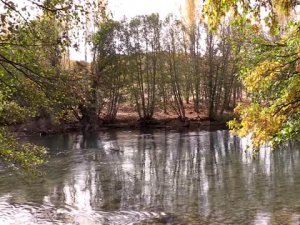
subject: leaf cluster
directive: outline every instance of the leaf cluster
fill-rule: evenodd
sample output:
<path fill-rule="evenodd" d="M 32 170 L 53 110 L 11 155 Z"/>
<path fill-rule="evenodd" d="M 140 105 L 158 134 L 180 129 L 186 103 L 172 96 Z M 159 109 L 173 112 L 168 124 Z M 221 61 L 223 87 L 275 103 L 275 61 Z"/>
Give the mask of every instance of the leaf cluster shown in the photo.
<path fill-rule="evenodd" d="M 0 131 L 0 156 L 2 161 L 9 164 L 11 166 L 27 170 L 31 170 L 36 169 L 40 165 L 45 162 L 47 150 L 45 147 L 38 146 L 28 143 L 21 143 L 11 134 L 2 128 Z"/>

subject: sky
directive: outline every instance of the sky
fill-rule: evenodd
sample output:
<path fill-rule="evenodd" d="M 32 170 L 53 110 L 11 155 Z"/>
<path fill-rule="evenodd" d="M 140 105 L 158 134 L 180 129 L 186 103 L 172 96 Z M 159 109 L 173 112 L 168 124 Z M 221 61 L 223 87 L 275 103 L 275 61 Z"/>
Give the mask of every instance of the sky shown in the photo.
<path fill-rule="evenodd" d="M 106 0 L 108 3 L 107 9 L 112 13 L 113 19 L 117 20 L 121 20 L 125 16 L 130 19 L 131 18 L 138 15 L 144 15 L 154 13 L 159 13 L 160 17 L 163 18 L 167 16 L 167 15 L 171 13 L 175 14 L 179 16 L 182 14 L 180 12 L 182 8 L 184 11 L 185 0 Z M 85 55 L 83 50 L 84 46 L 80 46 L 80 51 L 76 51 L 75 49 L 71 49 L 71 60 L 85 60 Z M 25 3 L 26 5 L 26 0 L 12 0 L 17 3 L 22 7 Z M 89 55 L 88 60 L 89 61 L 91 60 Z"/>
<path fill-rule="evenodd" d="M 144 15 L 154 13 L 159 13 L 160 17 L 163 18 L 167 16 L 168 14 L 172 13 L 179 16 L 181 15 L 181 11 L 184 11 L 185 5 L 185 0 L 107 0 L 108 4 L 107 9 L 112 13 L 113 19 L 117 20 L 121 20 L 125 15 L 128 19 L 138 15 Z M 84 47 L 83 45 L 79 46 L 80 50 L 78 52 L 74 49 L 70 50 L 72 60 L 79 60 L 77 61 L 85 60 Z M 88 54 L 87 60 L 91 62 L 91 56 L 92 55 Z M 90 53 L 90 51 L 87 52 Z"/>
<path fill-rule="evenodd" d="M 142 15 L 154 13 L 158 13 L 163 17 L 167 16 L 169 13 L 173 13 L 179 15 L 180 15 L 180 8 L 184 8 L 184 6 L 185 0 L 108 0 L 108 8 L 112 13 L 115 20 L 121 19 L 124 15 L 128 18 L 131 18 L 137 15 Z"/>

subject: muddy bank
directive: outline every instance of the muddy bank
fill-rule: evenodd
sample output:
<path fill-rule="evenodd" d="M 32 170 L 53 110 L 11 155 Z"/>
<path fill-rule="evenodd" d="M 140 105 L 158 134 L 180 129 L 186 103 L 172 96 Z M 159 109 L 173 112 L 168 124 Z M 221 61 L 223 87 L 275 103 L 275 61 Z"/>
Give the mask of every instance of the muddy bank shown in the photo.
<path fill-rule="evenodd" d="M 125 119 L 121 120 L 117 120 L 113 122 L 106 122 L 101 120 L 97 130 L 91 130 L 88 128 L 84 131 L 93 131 L 111 129 L 129 129 L 134 130 L 141 129 L 139 130 L 152 129 L 177 130 L 211 130 L 228 129 L 225 120 L 215 121 L 210 121 L 206 118 L 196 119 L 189 119 L 185 121 L 181 121 L 177 118 L 163 118 L 159 119 L 155 119 L 147 121 L 133 120 L 129 120 Z M 9 126 L 9 130 L 17 133 L 26 135 L 35 134 L 46 135 L 51 134 L 73 132 L 79 132 L 83 131 L 81 126 L 79 122 L 70 122 L 58 123 L 50 119 L 35 119 L 22 124 L 18 124 Z"/>
<path fill-rule="evenodd" d="M 222 114 L 222 118 L 219 118 L 213 121 L 209 120 L 207 116 L 208 114 L 207 110 L 204 106 L 201 113 L 196 113 L 194 110 L 193 104 L 185 104 L 186 119 L 185 121 L 181 121 L 175 111 L 170 109 L 166 113 L 161 109 L 155 109 L 154 118 L 150 120 L 140 120 L 134 106 L 126 104 L 120 104 L 119 110 L 114 121 L 107 121 L 102 118 L 106 118 L 105 113 L 99 116 L 103 119 L 98 118 L 88 124 L 84 125 L 78 121 L 78 118 L 73 118 L 66 120 L 51 118 L 51 115 L 48 115 L 48 118 L 38 117 L 39 118 L 30 119 L 26 122 L 21 124 L 17 124 L 9 126 L 9 129 L 13 132 L 26 135 L 35 134 L 46 135 L 50 134 L 74 132 L 82 132 L 80 131 L 88 132 L 92 131 L 112 129 L 135 130 L 161 129 L 168 130 L 206 130 L 210 131 L 224 129 L 228 129 L 227 124 L 228 121 L 234 118 L 233 111 L 226 111 Z"/>
<path fill-rule="evenodd" d="M 209 130 L 228 129 L 226 121 L 211 121 L 207 119 L 189 119 L 185 121 L 181 121 L 177 118 L 170 118 L 168 119 L 155 119 L 147 121 L 138 121 L 140 120 L 128 122 L 129 121 L 117 121 L 113 123 L 109 124 L 104 124 L 104 126 L 102 127 L 109 128 L 114 128 L 119 129 L 117 128 L 132 129 L 163 129 L 170 130 L 185 129 L 192 130 L 194 129 Z"/>

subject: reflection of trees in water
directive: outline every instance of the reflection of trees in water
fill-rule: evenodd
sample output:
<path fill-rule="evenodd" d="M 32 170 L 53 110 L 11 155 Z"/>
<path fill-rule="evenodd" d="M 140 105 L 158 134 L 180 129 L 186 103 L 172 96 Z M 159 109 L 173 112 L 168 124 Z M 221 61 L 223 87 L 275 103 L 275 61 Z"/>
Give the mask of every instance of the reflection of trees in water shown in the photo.
<path fill-rule="evenodd" d="M 214 132 L 208 133 L 198 132 L 191 135 L 184 133 L 154 133 L 142 134 L 138 136 L 132 160 L 134 170 L 126 173 L 119 173 L 120 177 L 115 179 L 123 181 L 122 201 L 124 208 L 128 202 L 138 208 L 156 207 L 178 212 L 199 211 L 199 214 L 212 221 L 216 219 L 242 223 L 247 217 L 250 221 L 257 216 L 257 211 L 262 210 L 269 212 L 278 211 L 276 201 L 283 202 L 288 198 L 287 205 L 293 202 L 293 195 L 289 195 L 287 189 L 293 190 L 294 193 L 299 194 L 290 178 L 300 176 L 294 172 L 299 170 L 299 161 L 297 165 L 291 153 L 287 151 L 282 151 L 271 154 L 267 151 L 262 151 L 257 159 L 252 162 L 249 153 L 241 151 L 239 140 L 225 132 Z M 129 182 L 130 177 L 134 177 L 133 182 Z"/>
<path fill-rule="evenodd" d="M 250 161 L 249 153 L 241 151 L 238 139 L 224 134 L 220 132 L 204 134 L 200 132 L 193 136 L 187 136 L 183 133 L 178 134 L 166 133 L 163 140 L 172 140 L 163 142 L 161 137 L 157 137 L 155 134 L 149 137 L 144 135 L 139 137 L 137 155 L 135 159 L 135 171 L 133 172 L 139 179 L 136 181 L 135 190 L 126 189 L 129 193 L 134 192 L 138 195 L 133 203 L 143 208 L 152 206 L 166 208 L 172 211 L 200 211 L 200 214 L 209 218 L 213 221 L 215 217 L 222 219 L 228 219 L 237 223 L 243 222 L 245 218 L 252 219 L 256 217 L 257 210 L 267 210 L 267 212 L 272 212 L 276 206 L 275 200 L 283 201 L 288 194 L 281 191 L 282 184 L 287 190 L 293 184 L 288 181 L 281 181 L 273 183 L 272 175 L 278 179 L 286 179 L 287 175 L 297 176 L 295 172 L 295 163 L 290 162 L 294 169 L 282 170 L 280 174 L 272 168 L 275 173 L 270 176 L 268 158 L 273 157 L 278 157 L 283 161 L 290 157 L 290 153 L 287 150 L 283 156 L 278 156 L 283 152 L 273 154 L 262 152 L 260 157 L 256 160 Z M 279 191 L 281 198 L 274 189 L 279 184 Z M 276 159 L 269 159 L 273 164 L 277 164 Z M 284 168 L 285 164 L 278 167 Z M 152 143 L 158 143 L 156 146 Z M 296 194 L 300 192 L 295 190 Z M 297 165 L 299 169 L 299 161 Z M 292 171 L 293 174 L 288 174 Z"/>
<path fill-rule="evenodd" d="M 300 151 L 285 150 L 271 153 L 267 150 L 262 150 L 255 161 L 251 159 L 251 154 L 240 149 L 240 142 L 238 138 L 230 136 L 227 132 L 217 131 L 219 132 L 196 132 L 184 133 L 160 132 L 136 133 L 114 132 L 104 132 L 86 137 L 82 136 L 72 137 L 73 143 L 68 142 L 74 149 L 50 162 L 49 170 L 46 179 L 46 185 L 33 187 L 24 194 L 28 201 L 32 201 L 34 189 L 41 189 L 41 202 L 43 196 L 48 196 L 51 203 L 61 207 L 66 204 L 85 210 L 110 210 L 144 209 L 155 208 L 177 213 L 191 214 L 208 222 L 250 223 L 264 215 L 270 216 L 270 221 L 280 221 L 279 214 L 289 220 L 293 213 L 282 213 L 282 206 L 285 205 L 286 209 L 299 209 L 299 198 L 294 196 L 300 196 L 300 166 Z M 117 150 L 117 147 L 125 152 L 110 151 L 109 147 L 113 144 Z"/>
<path fill-rule="evenodd" d="M 80 138 L 81 153 L 78 157 L 81 159 L 79 163 L 75 164 L 69 177 L 66 181 L 64 191 L 67 196 L 68 204 L 77 206 L 78 208 L 91 209 L 106 209 L 111 210 L 120 208 L 121 198 L 121 193 L 124 180 L 122 174 L 122 161 L 119 153 L 105 149 L 105 143 L 113 141 L 117 147 L 118 146 L 116 134 L 112 132 L 106 135 L 100 134 L 95 134 L 92 136 L 84 137 Z"/>
<path fill-rule="evenodd" d="M 144 205 L 168 208 L 175 211 L 177 207 L 190 207 L 191 204 L 185 204 L 191 202 L 193 206 L 202 207 L 202 201 L 207 208 L 209 204 L 214 204 L 215 198 L 209 196 L 209 191 L 211 188 L 214 192 L 221 185 L 223 178 L 221 165 L 217 164 L 221 163 L 222 155 L 222 151 L 215 142 L 213 134 L 208 136 L 200 133 L 194 136 L 190 137 L 183 133 L 178 134 L 166 133 L 163 138 L 156 140 L 154 135 L 151 136 L 143 135 L 139 137 L 137 155 L 135 159 L 135 168 L 134 175 L 139 178 L 136 182 L 134 191 L 138 194 L 135 204 L 143 207 Z M 154 144 L 158 142 L 157 146 Z"/>
<path fill-rule="evenodd" d="M 35 136 L 31 137 L 25 137 L 35 144 L 47 146 L 50 150 L 49 154 L 51 159 L 47 164 L 40 168 L 42 175 L 41 177 L 35 177 L 29 174 L 19 174 L 18 171 L 12 171 L 8 174 L 6 170 L 5 173 L 0 175 L 1 185 L 4 188 L 0 188 L 0 196 L 10 193 L 10 200 L 11 204 L 15 203 L 20 204 L 31 202 L 38 204 L 43 204 L 46 200 L 44 199 L 52 198 L 56 200 L 52 202 L 58 207 L 64 204 L 64 196 L 61 190 L 64 186 L 64 181 L 69 171 L 69 165 L 68 161 L 70 156 L 69 151 L 72 147 L 73 142 L 76 136 L 76 135 L 71 134 L 67 135 L 63 135 L 39 137 Z M 68 152 L 65 154 L 62 152 Z"/>

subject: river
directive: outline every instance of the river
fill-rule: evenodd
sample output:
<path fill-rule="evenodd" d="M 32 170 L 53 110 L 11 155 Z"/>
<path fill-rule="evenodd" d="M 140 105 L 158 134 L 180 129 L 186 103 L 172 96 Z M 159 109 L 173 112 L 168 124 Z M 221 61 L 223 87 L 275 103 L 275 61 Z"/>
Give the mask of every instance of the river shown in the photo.
<path fill-rule="evenodd" d="M 261 150 L 254 160 L 252 153 L 246 149 L 246 141 L 233 136 L 226 131 L 206 132 L 208 131 L 190 132 L 162 131 L 149 132 L 131 131 L 105 131 L 84 136 L 79 133 L 27 138 L 33 142 L 50 148 L 48 161 L 41 169 L 42 176 L 38 178 L 31 178 L 7 169 L 0 170 L 0 225 L 70 224 L 83 225 L 101 224 L 105 225 L 146 224 L 292 224 L 300 225 L 300 149 L 297 144 L 291 143 L 281 150 L 271 151 L 266 148 Z"/>

